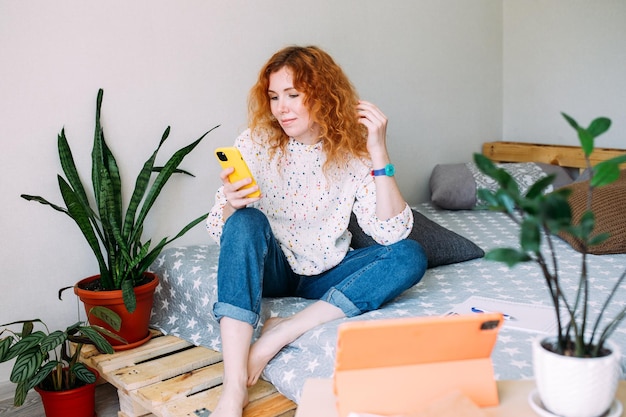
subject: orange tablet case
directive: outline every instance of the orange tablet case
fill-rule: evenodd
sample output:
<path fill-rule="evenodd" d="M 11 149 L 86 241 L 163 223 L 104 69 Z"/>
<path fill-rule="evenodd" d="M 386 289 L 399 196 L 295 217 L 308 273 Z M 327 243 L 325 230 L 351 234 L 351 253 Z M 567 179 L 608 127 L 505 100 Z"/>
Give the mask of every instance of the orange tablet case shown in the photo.
<path fill-rule="evenodd" d="M 339 327 L 334 379 L 334 388 L 340 417 L 345 417 L 351 412 L 371 413 L 386 416 L 419 412 L 439 397 L 458 390 L 479 406 L 494 406 L 499 404 L 497 389 L 490 356 L 503 321 L 501 313 L 482 314 L 359 321 L 344 323 Z"/>

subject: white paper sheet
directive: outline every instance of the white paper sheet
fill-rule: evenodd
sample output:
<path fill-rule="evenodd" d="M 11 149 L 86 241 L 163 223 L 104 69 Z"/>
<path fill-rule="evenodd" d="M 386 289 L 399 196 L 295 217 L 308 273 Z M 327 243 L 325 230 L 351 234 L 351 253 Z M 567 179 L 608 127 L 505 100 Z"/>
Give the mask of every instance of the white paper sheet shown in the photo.
<path fill-rule="evenodd" d="M 481 314 L 472 312 L 472 308 L 476 308 L 490 312 L 499 312 L 511 316 L 511 320 L 505 320 L 504 326 L 508 328 L 541 333 L 555 333 L 557 328 L 556 317 L 553 306 L 549 305 L 537 305 L 525 303 L 521 303 L 477 296 L 471 296 L 463 302 L 454 306 L 446 315 L 463 314 Z"/>

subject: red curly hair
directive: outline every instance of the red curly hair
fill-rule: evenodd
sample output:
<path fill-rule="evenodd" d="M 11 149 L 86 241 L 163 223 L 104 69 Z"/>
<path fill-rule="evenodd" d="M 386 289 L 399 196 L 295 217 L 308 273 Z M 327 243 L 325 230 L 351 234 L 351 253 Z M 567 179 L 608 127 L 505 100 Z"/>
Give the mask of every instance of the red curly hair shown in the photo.
<path fill-rule="evenodd" d="M 286 67 L 291 71 L 295 89 L 304 95 L 304 104 L 309 110 L 312 120 L 320 126 L 320 136 L 327 159 L 324 167 L 325 171 L 330 165 L 341 166 L 352 157 L 367 158 L 368 154 L 366 146 L 367 130 L 358 120 L 356 108 L 359 99 L 355 89 L 343 71 L 326 52 L 315 46 L 302 47 L 292 46 L 283 49 L 274 54 L 260 71 L 257 82 L 251 89 L 248 102 L 249 110 L 249 126 L 253 133 L 268 136 L 272 155 L 279 149 L 285 150 L 289 139 L 271 112 L 268 92 L 270 75 Z"/>

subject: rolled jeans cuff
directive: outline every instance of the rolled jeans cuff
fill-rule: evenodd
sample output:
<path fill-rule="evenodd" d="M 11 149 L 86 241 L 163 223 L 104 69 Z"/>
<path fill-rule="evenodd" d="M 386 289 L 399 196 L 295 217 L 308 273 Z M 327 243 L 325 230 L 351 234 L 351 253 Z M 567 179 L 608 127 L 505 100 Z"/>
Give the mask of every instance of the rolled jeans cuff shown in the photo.
<path fill-rule="evenodd" d="M 356 307 L 342 292 L 333 287 L 328 290 L 321 299 L 341 309 L 348 318 L 357 316 L 362 314 L 361 310 Z"/>
<path fill-rule="evenodd" d="M 247 323 L 254 327 L 258 324 L 259 320 L 259 315 L 250 311 L 244 309 L 233 305 L 228 303 L 220 302 L 216 302 L 213 307 L 213 312 L 215 319 L 219 322 L 222 317 L 227 317 L 243 322 Z"/>

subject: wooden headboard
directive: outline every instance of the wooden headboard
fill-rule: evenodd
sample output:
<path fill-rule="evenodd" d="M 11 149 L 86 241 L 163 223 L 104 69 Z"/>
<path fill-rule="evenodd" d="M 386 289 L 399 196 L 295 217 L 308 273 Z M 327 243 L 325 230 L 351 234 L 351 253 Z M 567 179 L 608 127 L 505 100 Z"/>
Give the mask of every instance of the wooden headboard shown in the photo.
<path fill-rule="evenodd" d="M 482 153 L 495 162 L 541 162 L 564 167 L 583 169 L 587 167 L 582 149 L 578 146 L 552 145 L 539 144 L 516 142 L 487 142 L 483 144 Z M 606 148 L 596 148 L 590 158 L 592 166 L 602 161 L 621 155 L 626 154 L 626 150 Z"/>

